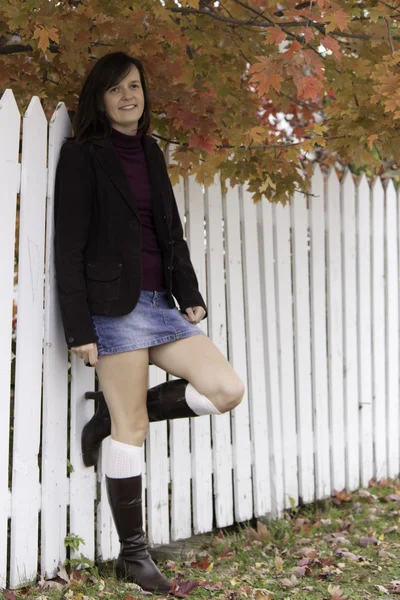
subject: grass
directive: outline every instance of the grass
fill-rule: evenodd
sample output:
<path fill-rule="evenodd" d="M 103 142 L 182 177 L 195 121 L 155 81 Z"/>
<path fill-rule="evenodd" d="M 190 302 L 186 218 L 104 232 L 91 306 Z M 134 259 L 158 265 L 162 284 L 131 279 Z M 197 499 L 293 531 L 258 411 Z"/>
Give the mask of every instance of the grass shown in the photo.
<path fill-rule="evenodd" d="M 285 513 L 284 519 L 267 522 L 256 521 L 250 526 L 236 527 L 233 531 L 221 530 L 210 534 L 204 547 L 181 562 L 166 561 L 162 570 L 169 578 L 178 580 L 177 595 L 184 597 L 187 591 L 193 599 L 214 598 L 229 600 L 284 600 L 294 598 L 301 600 L 369 600 L 400 596 L 400 481 L 386 480 L 354 493 L 339 492 L 331 499 Z M 113 577 L 112 566 L 106 565 L 102 568 L 83 571 L 60 572 L 61 577 L 54 581 L 42 581 L 37 586 L 11 592 L 3 592 L 6 600 L 65 600 L 107 599 L 130 600 L 150 599 L 151 594 L 145 594 L 135 585 L 118 581 Z M 190 591 L 191 585 L 188 580 L 200 582 L 201 586 Z"/>

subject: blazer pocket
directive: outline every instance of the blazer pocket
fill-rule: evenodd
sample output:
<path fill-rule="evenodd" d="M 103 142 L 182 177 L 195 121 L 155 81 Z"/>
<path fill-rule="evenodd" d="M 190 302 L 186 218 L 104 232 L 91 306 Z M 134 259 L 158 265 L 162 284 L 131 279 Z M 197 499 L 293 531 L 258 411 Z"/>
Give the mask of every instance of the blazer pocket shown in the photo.
<path fill-rule="evenodd" d="M 92 301 L 108 301 L 115 300 L 119 298 L 120 281 L 122 269 L 122 263 L 91 262 L 86 264 L 86 280 L 88 299 Z"/>

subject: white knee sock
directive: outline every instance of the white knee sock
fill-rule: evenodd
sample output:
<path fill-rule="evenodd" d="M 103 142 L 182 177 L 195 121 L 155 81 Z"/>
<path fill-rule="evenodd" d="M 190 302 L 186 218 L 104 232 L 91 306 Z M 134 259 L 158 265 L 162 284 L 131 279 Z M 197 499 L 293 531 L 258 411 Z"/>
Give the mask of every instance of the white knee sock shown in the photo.
<path fill-rule="evenodd" d="M 185 398 L 188 405 L 198 416 L 203 415 L 209 415 L 211 414 L 218 415 L 222 414 L 211 402 L 207 397 L 201 394 L 189 383 L 186 387 L 185 394 Z"/>
<path fill-rule="evenodd" d="M 143 447 L 139 447 L 123 443 L 115 440 L 111 438 L 110 441 L 106 462 L 105 474 L 111 478 L 127 478 L 140 475 L 142 471 Z"/>

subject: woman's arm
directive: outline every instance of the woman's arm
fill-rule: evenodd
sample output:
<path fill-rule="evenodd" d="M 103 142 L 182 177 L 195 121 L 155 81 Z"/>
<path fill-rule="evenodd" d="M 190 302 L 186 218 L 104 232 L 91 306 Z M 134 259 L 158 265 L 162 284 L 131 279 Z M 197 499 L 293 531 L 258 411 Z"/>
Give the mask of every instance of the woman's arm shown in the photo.
<path fill-rule="evenodd" d="M 83 256 L 87 241 L 92 208 L 93 181 L 89 148 L 76 144 L 68 143 L 62 147 L 57 169 L 55 187 L 55 226 L 54 249 L 56 276 L 59 302 L 66 340 L 69 348 L 97 341 L 88 307 L 84 269 Z"/>

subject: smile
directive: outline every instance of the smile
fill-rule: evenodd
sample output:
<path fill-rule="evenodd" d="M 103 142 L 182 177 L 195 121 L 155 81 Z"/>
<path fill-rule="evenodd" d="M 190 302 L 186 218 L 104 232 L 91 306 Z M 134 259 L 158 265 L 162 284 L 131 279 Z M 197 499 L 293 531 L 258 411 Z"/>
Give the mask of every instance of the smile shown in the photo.
<path fill-rule="evenodd" d="M 129 110 L 137 107 L 137 105 L 131 104 L 132 105 L 127 105 L 123 107 L 120 108 L 120 110 Z"/>

